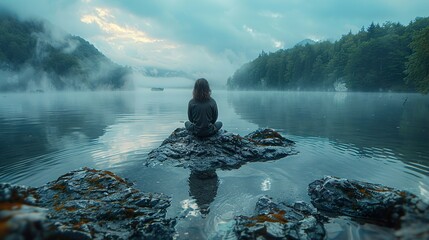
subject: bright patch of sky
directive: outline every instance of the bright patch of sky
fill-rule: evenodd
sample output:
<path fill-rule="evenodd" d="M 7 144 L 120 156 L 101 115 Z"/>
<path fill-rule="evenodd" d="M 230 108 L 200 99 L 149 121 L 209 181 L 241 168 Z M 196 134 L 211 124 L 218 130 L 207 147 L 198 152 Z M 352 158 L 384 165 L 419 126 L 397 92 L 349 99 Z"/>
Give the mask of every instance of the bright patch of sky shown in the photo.
<path fill-rule="evenodd" d="M 228 77 L 243 64 L 257 57 L 261 51 L 270 52 L 292 47 L 297 43 L 305 39 L 334 41 L 350 31 L 355 33 L 372 22 L 381 24 L 387 21 L 399 22 L 405 25 L 417 17 L 428 17 L 429 0 L 415 0 L 411 1 L 401 0 L 349 0 L 302 1 L 296 0 L 267 0 L 263 1 L 235 0 L 203 0 L 199 1 L 183 0 L 129 0 L 125 1 L 103 0 L 2 0 L 0 5 L 10 9 L 22 17 L 35 17 L 45 19 L 69 33 L 85 38 L 107 56 L 117 63 L 138 68 L 153 67 L 182 71 L 214 81 L 219 85 L 225 84 Z"/>

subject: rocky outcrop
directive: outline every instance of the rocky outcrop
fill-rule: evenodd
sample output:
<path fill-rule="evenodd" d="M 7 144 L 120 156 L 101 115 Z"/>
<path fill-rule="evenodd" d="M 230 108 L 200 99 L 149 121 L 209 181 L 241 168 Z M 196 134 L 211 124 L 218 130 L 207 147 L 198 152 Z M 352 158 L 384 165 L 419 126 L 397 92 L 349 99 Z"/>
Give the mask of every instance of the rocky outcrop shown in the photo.
<path fill-rule="evenodd" d="M 175 219 L 166 219 L 166 212 L 170 204 L 170 198 L 160 193 L 144 193 L 134 188 L 132 183 L 110 172 L 86 168 L 82 168 L 64 175 L 54 181 L 37 188 L 5 184 L 0 184 L 0 239 L 174 239 Z M 259 198 L 253 216 L 239 216 L 235 218 L 234 231 L 238 239 L 326 239 L 324 224 L 329 219 L 344 215 L 360 221 L 394 228 L 397 239 L 429 239 L 429 205 L 413 194 L 376 184 L 327 176 L 309 184 L 308 190 L 313 206 L 304 202 L 296 202 L 292 204 L 277 202 L 266 196 Z M 216 195 L 218 184 L 216 169 L 230 169 L 237 168 L 248 162 L 274 160 L 296 153 L 292 142 L 271 129 L 261 129 L 243 137 L 223 131 L 211 137 L 201 139 L 189 134 L 185 129 L 179 128 L 156 149 L 150 152 L 146 164 L 167 163 L 192 169 L 189 179 L 190 191 L 203 213 L 208 213 L 210 204 Z"/>
<path fill-rule="evenodd" d="M 166 210 L 170 204 L 170 199 L 162 194 L 141 192 L 135 189 L 131 183 L 110 172 L 84 168 L 63 175 L 55 181 L 36 188 L 6 184 L 0 184 L 0 239 L 169 239 L 173 239 L 175 220 L 166 218 Z M 277 203 L 265 196 L 258 199 L 254 216 L 239 216 L 235 218 L 234 231 L 238 239 L 325 239 L 324 223 L 327 219 L 342 215 L 349 216 L 362 222 L 374 223 L 393 228 L 398 239 L 429 239 L 429 205 L 413 194 L 376 184 L 327 176 L 309 184 L 308 190 L 313 206 L 302 201 L 289 204 L 282 202 Z"/>
<path fill-rule="evenodd" d="M 325 239 L 325 233 L 324 225 L 330 219 L 342 216 L 349 216 L 353 220 L 357 220 L 361 223 L 365 222 L 393 228 L 397 239 L 429 239 L 429 205 L 413 194 L 377 184 L 327 176 L 309 184 L 308 190 L 313 206 L 303 202 L 296 202 L 290 205 L 283 202 L 277 203 L 267 196 L 261 197 L 256 204 L 255 215 L 250 217 L 244 216 L 239 216 L 235 218 L 236 223 L 234 227 L 234 231 L 238 239 Z"/>
<path fill-rule="evenodd" d="M 325 235 L 325 230 L 320 216 L 315 208 L 304 202 L 296 202 L 290 205 L 283 202 L 275 203 L 271 198 L 264 196 L 257 201 L 254 215 L 250 217 L 244 216 L 239 216 L 235 218 L 236 223 L 234 229 L 235 232 L 238 239 L 324 239 Z"/>
<path fill-rule="evenodd" d="M 167 163 L 175 166 L 179 166 L 189 168 L 194 171 L 209 172 L 218 169 L 236 169 L 248 162 L 273 160 L 282 158 L 289 155 L 298 153 L 293 148 L 294 142 L 285 138 L 275 131 L 271 129 L 261 129 L 242 137 L 238 135 L 222 130 L 213 136 L 205 138 L 200 138 L 191 134 L 184 128 L 178 128 L 157 148 L 149 153 L 146 165 L 155 165 L 161 163 Z"/>
<path fill-rule="evenodd" d="M 429 205 L 413 194 L 380 185 L 334 177 L 328 176 L 309 184 L 308 192 L 312 200 L 313 205 L 321 211 L 353 217 L 365 221 L 376 223 L 397 229 L 396 236 L 402 239 L 429 239 Z"/>
<path fill-rule="evenodd" d="M 108 171 L 101 171 L 87 168 L 83 168 L 63 175 L 57 180 L 38 188 L 0 184 L 0 239 L 18 239 L 25 237 L 32 239 L 160 239 L 173 239 L 175 221 L 165 217 L 167 208 L 170 204 L 170 198 L 162 194 L 152 193 L 144 193 L 132 187 L 132 183 Z"/>

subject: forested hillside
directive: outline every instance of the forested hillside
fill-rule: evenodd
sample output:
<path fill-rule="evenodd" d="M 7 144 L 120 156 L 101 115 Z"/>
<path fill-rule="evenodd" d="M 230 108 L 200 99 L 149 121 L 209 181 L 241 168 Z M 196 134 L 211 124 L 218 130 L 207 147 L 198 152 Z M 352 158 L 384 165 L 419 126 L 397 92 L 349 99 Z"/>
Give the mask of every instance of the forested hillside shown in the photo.
<path fill-rule="evenodd" d="M 332 90 L 341 88 L 351 91 L 418 91 L 424 93 L 429 93 L 429 18 L 418 18 L 407 26 L 397 23 L 387 22 L 381 25 L 372 23 L 368 28 L 362 28 L 356 35 L 350 32 L 334 43 L 328 41 L 320 42 L 314 44 L 298 45 L 292 48 L 271 53 L 262 52 L 257 58 L 238 69 L 228 80 L 228 88 L 233 89 L 270 89 L 293 90 Z"/>
<path fill-rule="evenodd" d="M 34 20 L 21 20 L 12 14 L 0 11 L 0 91 L 34 91 L 57 90 L 92 90 L 101 89 L 108 90 L 128 87 L 127 76 L 131 70 L 114 63 L 106 57 L 87 41 L 79 37 L 64 33 L 45 22 Z"/>

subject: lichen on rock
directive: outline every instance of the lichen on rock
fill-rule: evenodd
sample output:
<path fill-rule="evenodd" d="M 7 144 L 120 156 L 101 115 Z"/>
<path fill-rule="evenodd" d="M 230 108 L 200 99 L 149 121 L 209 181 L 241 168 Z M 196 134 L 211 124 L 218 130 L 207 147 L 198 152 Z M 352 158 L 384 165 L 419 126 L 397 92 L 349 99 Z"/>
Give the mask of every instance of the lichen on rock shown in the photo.
<path fill-rule="evenodd" d="M 309 184 L 308 191 L 313 205 L 321 211 L 353 217 L 365 221 L 376 223 L 397 229 L 396 236 L 402 239 L 429 239 L 429 205 L 413 194 L 406 191 L 402 191 L 378 184 L 374 184 L 355 180 L 326 176 L 323 178 L 315 181 Z"/>
<path fill-rule="evenodd" d="M 0 213 L 0 237 L 18 237 L 30 233 L 31 237 L 35 239 L 51 238 L 56 239 L 134 239 L 151 238 L 173 239 L 175 220 L 166 218 L 166 211 L 170 204 L 170 198 L 161 193 L 144 193 L 134 188 L 132 183 L 108 171 L 103 171 L 87 168 L 82 168 L 63 175 L 55 181 L 46 184 L 38 188 L 32 188 L 7 184 L 0 184 L 0 207 L 14 206 Z M 13 221 L 19 217 L 21 221 Z M 27 218 L 22 218 L 24 213 Z"/>
<path fill-rule="evenodd" d="M 212 171 L 218 169 L 236 169 L 248 162 L 276 160 L 298 152 L 293 148 L 294 142 L 285 138 L 275 131 L 271 129 L 259 129 L 243 137 L 239 135 L 230 133 L 222 129 L 216 134 L 210 137 L 202 138 L 197 137 L 191 134 L 184 128 L 178 128 L 157 148 L 149 152 L 145 165 L 156 165 L 160 163 L 168 163 L 174 166 L 189 168 L 194 171 Z"/>
<path fill-rule="evenodd" d="M 316 209 L 310 205 L 304 202 L 296 202 L 292 204 L 287 204 L 283 202 L 277 203 L 267 196 L 263 196 L 257 201 L 254 215 L 250 217 L 246 216 L 239 216 L 235 218 L 236 223 L 234 227 L 234 231 L 238 239 L 324 239 L 325 235 L 325 230 L 322 222 L 321 221 L 322 217 L 318 213 Z"/>

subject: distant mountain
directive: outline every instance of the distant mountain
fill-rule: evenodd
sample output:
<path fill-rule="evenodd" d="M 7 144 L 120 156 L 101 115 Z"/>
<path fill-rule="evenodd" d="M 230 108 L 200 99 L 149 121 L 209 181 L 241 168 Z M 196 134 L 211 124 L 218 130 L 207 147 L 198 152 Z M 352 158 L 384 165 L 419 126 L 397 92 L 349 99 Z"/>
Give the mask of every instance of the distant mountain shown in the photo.
<path fill-rule="evenodd" d="M 311 39 L 305 39 L 301 41 L 296 44 L 295 46 L 304 46 L 308 44 L 312 45 L 317 43 L 317 42 Z"/>
<path fill-rule="evenodd" d="M 178 77 L 188 79 L 194 80 L 194 76 L 191 74 L 181 71 L 163 68 L 153 67 L 142 67 L 144 68 L 135 69 L 139 72 L 146 76 L 151 77 Z"/>
<path fill-rule="evenodd" d="M 0 12 L 0 91 L 38 91 L 61 90 L 109 90 L 129 88 L 132 82 L 127 79 L 132 70 L 114 63 L 88 42 L 80 37 L 71 35 L 61 31 L 50 24 L 39 20 L 22 20 L 10 13 Z"/>

